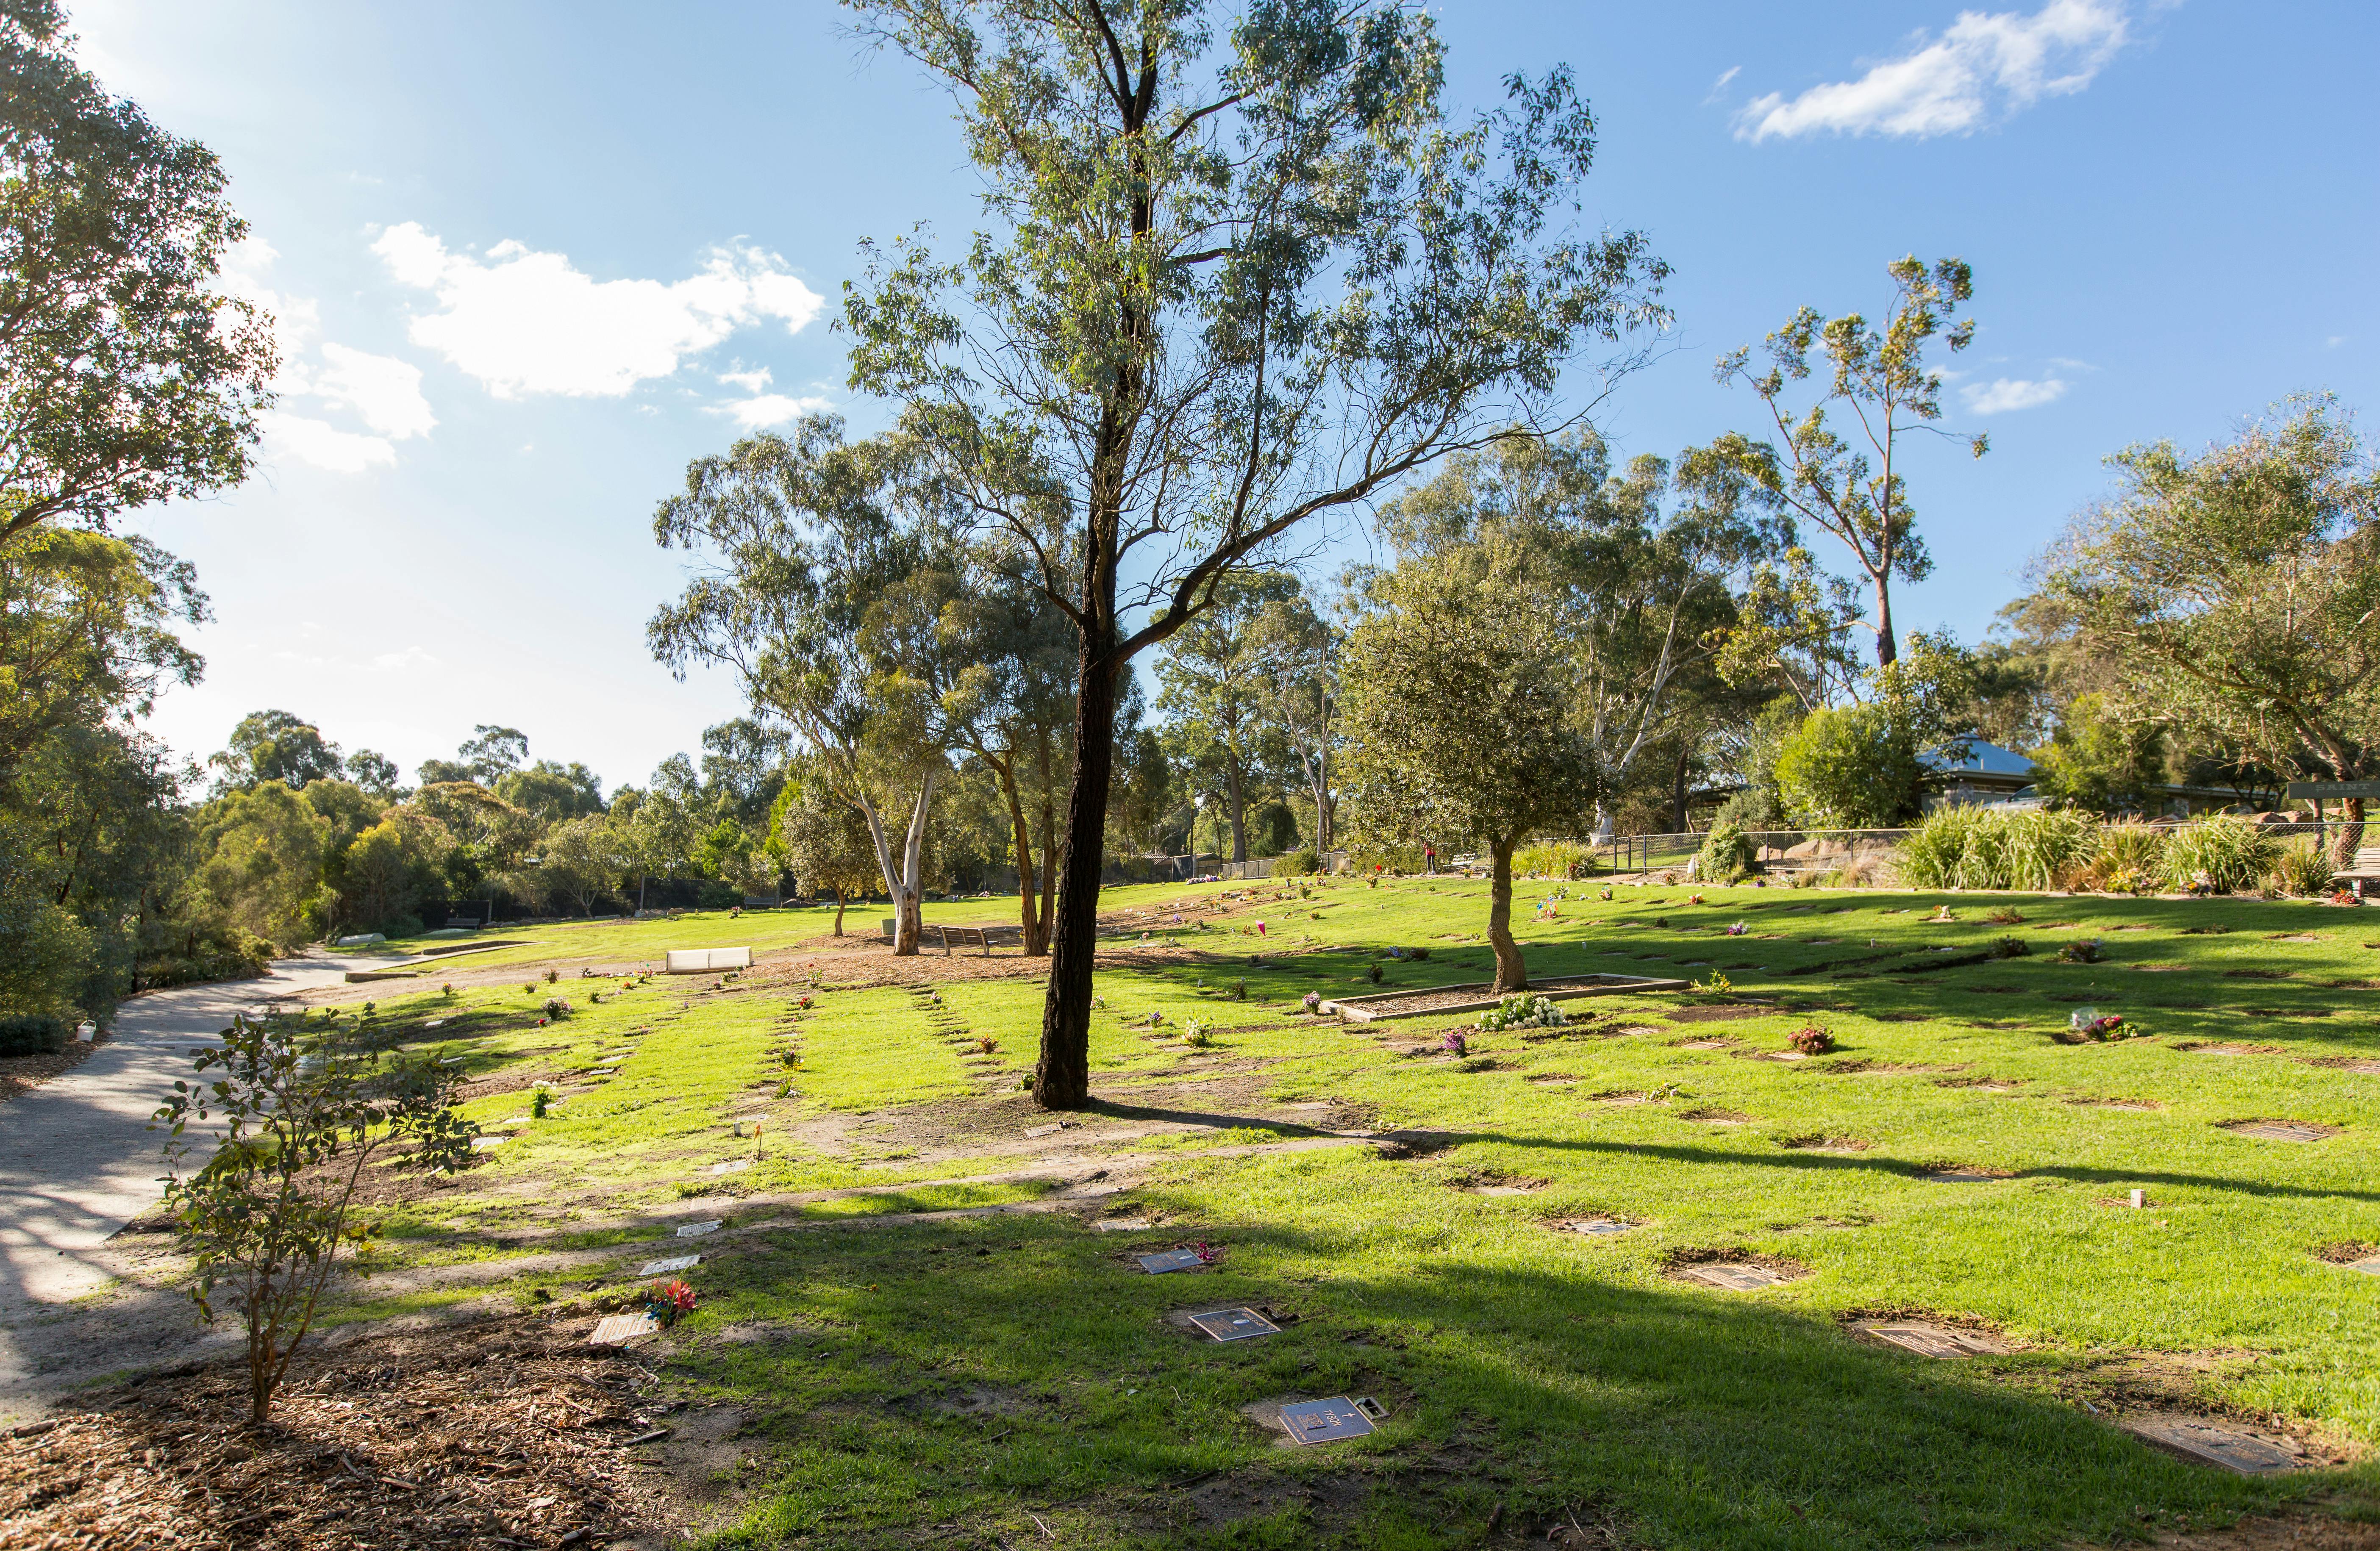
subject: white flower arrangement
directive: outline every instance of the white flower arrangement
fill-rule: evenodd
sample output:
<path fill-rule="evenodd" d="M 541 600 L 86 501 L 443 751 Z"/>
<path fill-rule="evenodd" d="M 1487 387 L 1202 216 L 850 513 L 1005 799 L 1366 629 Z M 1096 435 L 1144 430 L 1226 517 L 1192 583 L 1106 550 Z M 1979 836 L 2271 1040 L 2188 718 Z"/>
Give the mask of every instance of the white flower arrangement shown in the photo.
<path fill-rule="evenodd" d="M 1520 993 L 1503 998 L 1498 1007 L 1478 1013 L 1474 1027 L 1482 1032 L 1497 1032 L 1511 1028 L 1561 1026 L 1568 1021 L 1566 1015 L 1559 1005 L 1546 997 Z"/>

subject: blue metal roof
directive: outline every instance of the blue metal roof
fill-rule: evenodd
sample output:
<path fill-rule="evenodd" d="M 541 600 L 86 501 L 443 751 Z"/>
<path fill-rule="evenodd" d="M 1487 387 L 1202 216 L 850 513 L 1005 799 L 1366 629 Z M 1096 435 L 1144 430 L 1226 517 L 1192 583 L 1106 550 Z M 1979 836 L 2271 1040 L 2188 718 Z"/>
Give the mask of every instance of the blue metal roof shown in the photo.
<path fill-rule="evenodd" d="M 2028 757 L 1978 738 L 1967 740 L 1967 754 L 1963 759 L 1952 762 L 1940 751 L 1930 752 L 1921 757 L 1928 769 L 1946 774 L 1976 774 L 2030 780 L 2034 762 Z"/>

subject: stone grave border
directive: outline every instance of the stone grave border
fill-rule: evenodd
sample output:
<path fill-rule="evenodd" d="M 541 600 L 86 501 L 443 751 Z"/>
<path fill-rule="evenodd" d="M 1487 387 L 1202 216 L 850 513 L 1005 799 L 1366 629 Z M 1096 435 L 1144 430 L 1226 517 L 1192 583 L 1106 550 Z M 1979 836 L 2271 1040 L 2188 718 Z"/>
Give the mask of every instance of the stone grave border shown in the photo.
<path fill-rule="evenodd" d="M 1503 999 L 1493 994 L 1448 1005 L 1395 1012 L 1395 1002 L 1468 990 L 1492 992 L 1493 981 L 1421 988 L 1329 1000 L 1320 1003 L 1317 1012 L 1335 1015 L 1344 1022 L 1362 1023 L 1423 1016 L 1457 1016 L 1496 1009 Z M 1598 973 L 1581 975 L 1552 977 L 1545 988 L 1533 987 L 1522 994 L 1559 1001 L 1597 995 L 1631 992 L 1671 992 L 1692 990 L 1692 982 L 1682 979 Z"/>

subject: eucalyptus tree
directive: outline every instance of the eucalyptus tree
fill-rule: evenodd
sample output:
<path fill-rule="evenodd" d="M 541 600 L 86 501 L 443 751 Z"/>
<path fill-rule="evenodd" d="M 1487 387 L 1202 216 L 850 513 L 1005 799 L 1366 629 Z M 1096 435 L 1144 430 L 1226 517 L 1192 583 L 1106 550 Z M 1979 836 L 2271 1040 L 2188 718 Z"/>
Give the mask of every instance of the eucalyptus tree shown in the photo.
<path fill-rule="evenodd" d="M 2380 777 L 2380 474 L 2347 414 L 2328 397 L 2294 401 L 2193 458 L 2169 442 L 2131 445 L 2109 459 L 2121 477 L 2116 495 L 2085 510 L 2036 566 L 2047 595 L 2064 605 L 2117 665 L 2111 697 L 2119 709 L 2232 746 L 2272 769 L 2350 781 Z M 2366 804 L 2349 798 L 2334 856 L 2343 866 L 2361 841 Z"/>
<path fill-rule="evenodd" d="M 60 521 L 100 529 L 124 510 L 237 484 L 248 475 L 277 361 L 270 318 L 221 285 L 222 260 L 248 229 L 225 199 L 226 174 L 206 146 L 163 132 L 131 102 L 113 97 L 72 59 L 63 7 L 54 0 L 0 2 L 0 546 L 10 546 L 41 524 Z"/>
<path fill-rule="evenodd" d="M 1560 420 L 1560 380 L 1585 345 L 1666 321 L 1654 300 L 1663 271 L 1636 234 L 1577 235 L 1567 224 L 1594 149 L 1594 120 L 1564 71 L 1509 78 L 1507 103 L 1458 123 L 1444 99 L 1442 47 L 1430 18 L 1399 0 L 1353 0 L 1340 6 L 1255 3 L 1234 15 L 1219 0 L 852 0 L 862 34 L 905 55 L 948 89 L 984 188 L 985 227 L 952 259 L 915 237 L 872 252 L 868 274 L 845 294 L 855 386 L 893 399 L 968 496 L 976 521 L 1007 527 L 1036 553 L 1042 587 L 1076 629 L 1075 753 L 1036 1098 L 1047 1108 L 1086 1105 L 1097 910 L 1120 688 L 1128 664 L 1216 604 L 1220 584 L 1318 518 L 1347 511 L 1448 453 L 1492 441 L 1512 424 Z M 1069 514 L 1075 541 L 1062 552 L 1042 545 L 1039 519 L 1053 499 Z"/>
<path fill-rule="evenodd" d="M 1316 809 L 1315 849 L 1329 852 L 1336 841 L 1331 755 L 1340 732 L 1336 722 L 1338 688 L 1336 655 L 1342 636 L 1303 593 L 1267 605 L 1257 624 L 1255 648 L 1264 673 L 1264 699 Z"/>
<path fill-rule="evenodd" d="M 1401 563 L 1427 563 L 1470 577 L 1517 607 L 1545 611 L 1570 657 L 1572 720 L 1590 752 L 1600 785 L 1594 813 L 1597 832 L 1609 832 L 1610 810 L 1602 799 L 1630 783 L 1644 760 L 1679 741 L 1696 697 L 1683 692 L 1707 673 L 1736 616 L 1734 596 L 1742 578 L 1787 536 L 1777 521 L 1718 491 L 1697 487 L 1667 513 L 1660 503 L 1672 483 L 1661 459 L 1639 456 L 1616 474 L 1602 439 L 1585 429 L 1557 439 L 1514 437 L 1481 452 L 1458 455 L 1438 476 L 1383 507 L 1381 527 Z"/>
<path fill-rule="evenodd" d="M 1769 417 L 1778 444 L 1730 433 L 1713 442 L 1709 454 L 1736 466 L 1779 504 L 1838 539 L 1850 551 L 1874 594 L 1872 626 L 1878 666 L 1889 665 L 1897 655 L 1889 594 L 1892 579 L 1919 582 L 1932 568 L 1907 488 L 1901 444 L 1915 430 L 1939 431 L 1941 378 L 1926 357 L 1937 337 L 1954 354 L 1973 343 L 1974 320 L 1950 321 L 1973 295 L 1972 267 L 1954 257 L 1928 266 L 1911 255 L 1888 266 L 1895 295 L 1881 330 L 1858 312 L 1829 319 L 1806 305 L 1767 340 L 1767 370 L 1755 372 L 1749 345 L 1719 357 L 1714 374 L 1721 384 L 1742 384 L 1756 394 Z M 1810 379 L 1814 349 L 1823 355 L 1824 389 L 1797 418 L 1786 403 L 1788 385 Z M 1828 418 L 1828 406 L 1839 405 L 1854 429 L 1844 435 Z M 1966 438 L 1974 457 L 1988 451 L 1986 435 Z"/>
<path fill-rule="evenodd" d="M 839 418 L 808 415 L 789 437 L 765 432 L 689 465 L 685 492 L 662 503 L 654 519 L 657 540 L 706 557 L 680 598 L 658 611 L 647 628 L 651 651 L 680 675 L 698 660 L 731 667 L 755 708 L 789 724 L 808 742 L 840 794 L 862 812 L 896 915 L 895 952 L 916 953 L 921 923 L 923 850 L 934 792 L 949 766 L 934 736 L 935 708 L 929 680 L 899 655 L 906 637 L 882 608 L 943 546 L 952 526 L 940 482 L 918 475 L 913 443 L 895 436 L 846 443 Z"/>
<path fill-rule="evenodd" d="M 1284 571 L 1263 571 L 1221 575 L 1211 588 L 1212 603 L 1168 639 L 1158 667 L 1158 708 L 1177 721 L 1191 723 L 1205 733 L 1222 780 L 1221 789 L 1232 833 L 1232 862 L 1247 861 L 1246 809 L 1257 741 L 1274 725 L 1269 706 L 1272 673 L 1264 652 L 1263 630 L 1269 608 L 1300 596 L 1299 578 Z"/>

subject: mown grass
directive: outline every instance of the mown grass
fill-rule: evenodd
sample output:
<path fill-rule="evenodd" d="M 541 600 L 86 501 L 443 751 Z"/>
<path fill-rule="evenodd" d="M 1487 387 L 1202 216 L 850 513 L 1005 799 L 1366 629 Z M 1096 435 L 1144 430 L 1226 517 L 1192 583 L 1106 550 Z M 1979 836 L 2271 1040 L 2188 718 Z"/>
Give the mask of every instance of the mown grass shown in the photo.
<path fill-rule="evenodd" d="M 1593 1026 L 1480 1036 L 1463 1061 L 1416 1053 L 1458 1018 L 1345 1026 L 1297 1015 L 1299 995 L 1451 983 L 1485 975 L 1484 884 L 1453 879 L 1328 884 L 1174 925 L 1169 905 L 1232 890 L 1152 890 L 1133 902 L 1208 958 L 1193 966 L 1102 973 L 1092 1057 L 1114 1113 L 1150 1103 L 1211 1125 L 1111 1211 L 1158 1214 L 1152 1233 L 1100 1236 L 1062 1214 L 871 1226 L 868 1216 L 1026 1199 L 1041 1186 L 906 1186 L 958 1169 L 772 1144 L 745 1188 L 874 1190 L 801 1209 L 820 1226 L 747 1235 L 709 1253 L 674 1367 L 700 1395 L 747 1411 L 741 1516 L 718 1545 L 908 1545 L 935 1524 L 1062 1545 L 1451 1546 L 1607 1517 L 1645 1546 L 1822 1548 L 2117 1542 L 2297 1497 L 2379 1506 L 2369 1464 L 2250 1482 L 2161 1457 L 2106 1425 L 2107 1412 L 2151 1403 L 2122 1375 L 2134 1357 L 2192 1407 L 2287 1419 L 2353 1455 L 2380 1435 L 2380 1283 L 2320 1258 L 2326 1246 L 2380 1241 L 2380 1078 L 2314 1062 L 2380 1057 L 2380 932 L 2360 913 L 2302 904 L 1740 890 L 1623 889 L 1608 903 L 1575 883 L 1522 932 L 1535 974 L 1617 969 L 1732 982 L 1733 993 L 1573 1001 Z M 550 1182 L 594 1179 L 627 1207 L 660 1208 L 735 1147 L 725 1124 L 756 1094 L 782 1119 L 965 1109 L 1030 1066 L 1041 1011 L 1038 986 L 1013 980 L 826 993 L 805 1017 L 780 997 L 653 985 L 562 1024 L 573 1062 L 649 1022 L 622 1073 L 494 1152 L 472 1176 L 472 1195 L 517 1203 Z M 1215 1055 L 1260 1063 L 1272 1097 L 1342 1100 L 1443 1145 L 1400 1161 L 1353 1149 L 1201 1158 L 1198 1148 L 1294 1135 L 1296 1128 L 1132 1085 Z M 1373 1439 L 1291 1453 L 1237 1414 L 1244 1403 L 1286 1394 L 1375 1394 L 1392 1416 Z M 2016 1355 L 1938 1363 L 1852 1340 L 1848 1317 L 1888 1311 L 1981 1322 L 2009 1337 Z M 1799 1264 L 1808 1275 L 1761 1293 L 1723 1293 L 1667 1276 L 1678 1257 L 1727 1251 Z M 1278 1337 L 1197 1345 L 1161 1316 L 1244 1302 L 1300 1316 Z M 1123 1254 L 1184 1239 L 1223 1249 L 1210 1272 L 1151 1278 Z M 2052 1038 L 2079 1005 L 2121 1013 L 2151 1038 L 2074 1046 Z M 2265 1118 L 2339 1127 L 2313 1144 L 2256 1141 L 2224 1126 Z M 492 1029 L 474 1062 L 516 1062 L 553 1029 Z M 1761 1059 L 1815 1023 L 1840 1048 L 1798 1063 Z M 1598 1213 L 1639 1224 L 1608 1241 L 1551 1230 L 1548 1221 Z M 1664 1014 L 1690 1004 L 1752 1006 L 1750 1016 L 1678 1024 Z M 1224 1030 L 1201 1052 L 1168 1036 L 1191 1016 Z M 1488 1178 L 1543 1182 L 1532 1194 L 1481 1196 L 1462 1187 Z M 2058 946 L 2097 938 L 2102 963 L 2058 962 Z M 478 1220 L 461 1201 L 436 1218 L 450 1238 Z M 965 1172 L 1013 1164 L 995 1137 Z M 1926 1178 L 1947 1165 L 2000 1176 L 1959 1183 Z M 1979 957 L 2003 936 L 2029 945 L 2022 957 Z M 1431 948 L 1422 963 L 1385 960 L 1389 946 Z"/>

